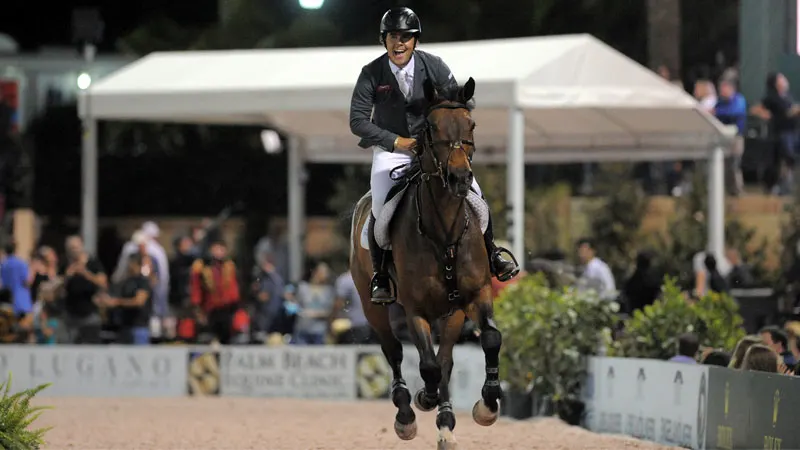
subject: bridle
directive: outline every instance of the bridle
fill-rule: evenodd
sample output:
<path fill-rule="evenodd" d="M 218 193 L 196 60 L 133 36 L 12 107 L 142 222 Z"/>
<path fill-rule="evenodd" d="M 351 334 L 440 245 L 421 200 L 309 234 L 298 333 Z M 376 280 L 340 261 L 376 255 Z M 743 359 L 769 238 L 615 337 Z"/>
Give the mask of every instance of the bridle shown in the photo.
<path fill-rule="evenodd" d="M 430 114 L 437 109 L 468 109 L 467 105 L 456 102 L 444 102 L 433 106 L 429 109 L 423 133 L 423 138 L 420 150 L 415 156 L 420 167 L 422 179 L 427 182 L 432 177 L 437 177 L 441 179 L 443 188 L 447 188 L 450 173 L 449 164 L 451 158 L 454 151 L 459 150 L 464 152 L 471 164 L 472 157 L 465 146 L 470 146 L 475 147 L 474 141 L 462 139 L 458 140 L 434 140 L 432 132 L 433 125 L 430 119 Z M 425 172 L 422 168 L 422 157 L 426 151 L 430 151 L 435 168 L 435 172 Z M 447 159 L 443 164 L 439 159 L 433 149 L 436 145 L 444 145 L 448 147 L 448 154 Z"/>

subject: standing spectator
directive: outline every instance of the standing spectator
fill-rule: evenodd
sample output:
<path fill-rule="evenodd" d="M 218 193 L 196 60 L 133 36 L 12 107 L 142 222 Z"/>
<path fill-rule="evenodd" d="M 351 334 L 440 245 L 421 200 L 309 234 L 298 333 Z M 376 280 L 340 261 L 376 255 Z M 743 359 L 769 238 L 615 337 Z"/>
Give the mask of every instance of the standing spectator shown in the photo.
<path fill-rule="evenodd" d="M 773 189 L 773 194 L 780 195 L 790 195 L 792 191 L 793 181 L 792 169 L 795 162 L 798 143 L 797 116 L 800 112 L 800 107 L 794 101 L 789 91 L 789 82 L 783 74 L 778 72 L 768 74 L 766 85 L 766 94 L 760 103 L 751 108 L 751 113 L 769 122 L 770 135 L 774 138 L 778 146 L 778 150 L 780 170 L 780 182 Z"/>
<path fill-rule="evenodd" d="M 747 112 L 746 100 L 742 94 L 736 91 L 735 80 L 725 79 L 720 81 L 720 95 L 715 106 L 714 111 L 715 115 L 720 122 L 727 125 L 736 125 L 737 129 L 737 136 L 735 141 L 730 164 L 734 187 L 733 191 L 735 195 L 742 195 L 744 186 L 741 168 L 741 162 L 744 149 L 744 134 L 746 126 Z"/>
<path fill-rule="evenodd" d="M 150 305 L 152 289 L 152 282 L 150 278 L 150 269 L 144 265 L 144 256 L 140 253 L 135 253 L 128 257 L 128 269 L 125 278 L 112 286 L 112 295 L 103 294 L 103 304 L 112 310 L 108 313 L 115 318 L 114 328 L 118 337 L 117 342 L 123 344 L 146 345 L 150 343 L 150 331 L 149 326 L 151 311 Z"/>
<path fill-rule="evenodd" d="M 192 239 L 188 236 L 181 236 L 176 239 L 174 243 L 175 254 L 170 261 L 170 282 L 169 301 L 172 315 L 181 318 L 185 317 L 187 308 L 190 304 L 189 298 L 190 298 L 189 292 L 191 269 L 196 257 L 191 253 L 193 244 Z"/>
<path fill-rule="evenodd" d="M 334 289 L 330 284 L 330 271 L 326 263 L 318 263 L 311 272 L 308 278 L 298 284 L 296 299 L 300 309 L 295 325 L 294 336 L 296 344 L 319 345 L 324 344 L 333 310 L 335 294 Z"/>
<path fill-rule="evenodd" d="M 37 251 L 33 257 L 30 266 L 30 273 L 29 277 L 31 296 L 34 302 L 40 298 L 40 290 L 43 284 L 55 282 L 58 277 L 58 256 L 54 249 L 48 246 L 42 246 Z"/>
<path fill-rule="evenodd" d="M 624 287 L 623 292 L 628 311 L 631 315 L 634 311 L 642 309 L 646 306 L 655 302 L 661 292 L 661 278 L 652 264 L 653 258 L 653 253 L 646 251 L 642 251 L 637 255 L 635 271 L 628 280 Z"/>
<path fill-rule="evenodd" d="M 102 322 L 94 296 L 107 288 L 107 278 L 101 263 L 85 251 L 83 240 L 79 235 L 68 236 L 65 243 L 67 259 L 67 264 L 63 272 L 64 280 L 64 312 L 71 343 L 80 344 L 99 344 Z"/>
<path fill-rule="evenodd" d="M 253 330 L 258 341 L 265 342 L 268 334 L 277 331 L 277 322 L 281 320 L 283 305 L 284 307 L 283 296 L 285 285 L 283 278 L 279 275 L 273 263 L 269 253 L 257 253 L 257 260 L 258 266 L 254 268 L 255 280 L 252 287 L 255 301 L 253 316 Z"/>
<path fill-rule="evenodd" d="M 710 253 L 702 251 L 695 254 L 692 261 L 693 270 L 695 277 L 694 289 L 693 294 L 698 298 L 704 296 L 710 288 L 712 276 L 709 272 L 707 262 L 707 257 Z M 731 262 L 724 256 L 718 259 L 714 256 L 712 264 L 715 268 L 717 273 L 725 280 L 731 271 Z M 718 289 L 722 286 L 716 285 Z"/>
<path fill-rule="evenodd" d="M 349 322 L 349 328 L 340 335 L 337 340 L 339 344 L 366 344 L 373 343 L 374 341 L 372 328 L 367 321 L 362 308 L 361 300 L 353 280 L 351 272 L 348 270 L 340 275 L 337 279 L 335 285 L 335 295 L 334 314 L 344 313 Z"/>
<path fill-rule="evenodd" d="M 233 333 L 232 329 L 234 316 L 239 307 L 240 295 L 235 263 L 228 256 L 227 246 L 224 241 L 218 240 L 211 243 L 209 250 L 210 257 L 197 259 L 193 265 L 190 280 L 190 295 L 192 304 L 197 308 L 197 322 L 204 327 L 222 344 L 229 344 Z"/>
<path fill-rule="evenodd" d="M 145 246 L 147 255 L 154 260 L 158 268 L 158 279 L 153 291 L 152 301 L 153 315 L 161 320 L 169 316 L 169 284 L 170 280 L 169 263 L 165 250 L 157 240 L 160 233 L 159 227 L 151 220 L 143 224 L 141 229 L 136 232 L 129 242 L 125 244 L 120 255 L 115 272 L 112 276 L 113 282 L 119 282 L 125 277 L 127 270 L 127 262 L 130 255 L 139 252 L 141 245 Z"/>
<path fill-rule="evenodd" d="M 16 243 L 12 240 L 5 244 L 4 249 L 5 256 L 0 264 L 0 278 L 3 287 L 9 291 L 13 303 L 13 313 L 17 318 L 17 324 L 22 334 L 24 334 L 23 339 L 27 340 L 27 335 L 32 332 L 33 306 L 30 289 L 29 280 L 29 271 L 28 264 L 16 255 Z"/>
<path fill-rule="evenodd" d="M 614 277 L 609 267 L 606 263 L 596 256 L 595 250 L 592 241 L 587 238 L 583 238 L 578 241 L 577 249 L 579 261 L 584 267 L 580 280 L 586 283 L 590 288 L 594 288 L 603 300 L 613 300 L 617 295 Z"/>

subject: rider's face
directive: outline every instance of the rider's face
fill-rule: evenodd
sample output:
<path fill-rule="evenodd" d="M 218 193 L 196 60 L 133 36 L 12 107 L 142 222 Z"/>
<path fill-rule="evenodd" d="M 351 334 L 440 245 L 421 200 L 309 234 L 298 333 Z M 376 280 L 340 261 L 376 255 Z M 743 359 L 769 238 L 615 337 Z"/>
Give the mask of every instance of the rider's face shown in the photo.
<path fill-rule="evenodd" d="M 416 38 L 410 33 L 393 32 L 387 34 L 385 41 L 386 46 L 390 60 L 397 66 L 402 68 L 410 61 L 412 53 L 416 45 Z"/>

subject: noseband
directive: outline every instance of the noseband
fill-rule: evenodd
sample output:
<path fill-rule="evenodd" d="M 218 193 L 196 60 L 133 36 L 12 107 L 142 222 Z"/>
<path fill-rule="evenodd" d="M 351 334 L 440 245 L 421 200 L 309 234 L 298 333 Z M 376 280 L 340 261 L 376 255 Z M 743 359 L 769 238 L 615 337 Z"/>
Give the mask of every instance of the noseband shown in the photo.
<path fill-rule="evenodd" d="M 423 134 L 423 140 L 420 152 L 417 154 L 422 172 L 422 177 L 424 181 L 428 181 L 432 177 L 437 177 L 441 179 L 443 187 L 447 187 L 450 173 L 449 164 L 450 159 L 454 151 L 457 150 L 464 152 L 471 164 L 472 158 L 468 152 L 466 146 L 476 146 L 472 140 L 433 140 L 432 125 L 430 118 L 430 114 L 435 110 L 440 109 L 469 109 L 465 104 L 452 102 L 448 102 L 435 105 L 429 109 Z M 435 172 L 424 172 L 421 167 L 422 163 L 421 159 L 426 150 L 429 150 L 434 163 L 435 168 Z M 433 150 L 436 145 L 443 145 L 448 147 L 448 154 L 447 159 L 443 164 L 439 159 Z"/>

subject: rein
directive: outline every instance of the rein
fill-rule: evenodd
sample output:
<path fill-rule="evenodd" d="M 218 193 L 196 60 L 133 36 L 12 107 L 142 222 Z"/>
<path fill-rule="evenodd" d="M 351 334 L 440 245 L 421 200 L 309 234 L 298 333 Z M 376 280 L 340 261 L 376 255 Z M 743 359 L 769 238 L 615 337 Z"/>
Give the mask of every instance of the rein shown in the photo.
<path fill-rule="evenodd" d="M 411 163 L 396 167 L 390 172 L 390 178 L 397 180 L 404 178 L 407 184 L 417 184 L 414 199 L 417 212 L 417 230 L 419 234 L 426 237 L 434 247 L 443 269 L 448 296 L 448 300 L 452 303 L 460 301 L 461 297 L 457 285 L 456 266 L 457 250 L 470 225 L 470 217 L 465 207 L 466 198 L 461 198 L 455 218 L 448 228 L 441 211 L 438 206 L 430 183 L 433 178 L 439 178 L 444 189 L 448 188 L 449 170 L 449 163 L 454 151 L 459 150 L 465 153 L 468 159 L 473 160 L 467 152 L 466 146 L 470 145 L 474 147 L 474 142 L 470 140 L 433 140 L 432 125 L 429 117 L 431 112 L 437 109 L 468 109 L 465 104 L 452 102 L 438 104 L 430 108 L 426 120 L 420 151 L 416 152 L 414 158 Z M 437 221 L 442 230 L 446 232 L 445 243 L 438 242 L 425 232 L 422 222 L 422 212 L 420 204 L 421 194 L 421 186 L 420 181 L 426 185 L 429 196 L 433 204 Z M 447 161 L 443 164 L 432 150 L 436 145 L 444 145 L 448 147 Z M 423 168 L 423 157 L 427 150 L 430 154 L 435 168 L 433 172 L 426 172 Z M 459 214 L 463 212 L 465 220 L 464 226 L 458 235 L 455 236 Z M 408 173 L 395 178 L 395 172 L 404 169 L 408 169 Z"/>

